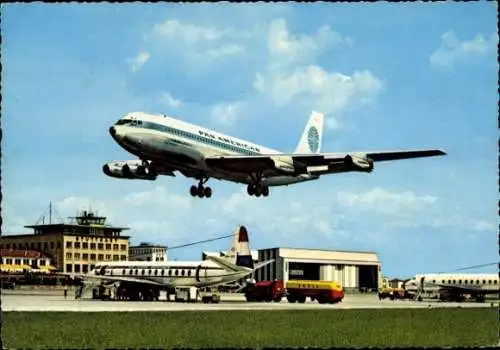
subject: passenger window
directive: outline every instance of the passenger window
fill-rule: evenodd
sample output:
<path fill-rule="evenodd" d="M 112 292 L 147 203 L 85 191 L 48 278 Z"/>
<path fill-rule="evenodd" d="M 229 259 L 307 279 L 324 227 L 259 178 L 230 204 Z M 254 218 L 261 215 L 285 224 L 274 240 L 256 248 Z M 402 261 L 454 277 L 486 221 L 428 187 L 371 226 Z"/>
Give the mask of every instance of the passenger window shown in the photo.
<path fill-rule="evenodd" d="M 191 270 L 188 270 L 188 276 L 191 276 Z"/>
<path fill-rule="evenodd" d="M 126 274 L 126 270 L 124 268 L 122 271 L 122 275 L 125 275 Z"/>
<path fill-rule="evenodd" d="M 486 284 L 486 280 L 483 280 L 483 284 Z"/>
<path fill-rule="evenodd" d="M 490 280 L 488 280 L 488 284 L 491 284 L 493 282 Z"/>
<path fill-rule="evenodd" d="M 158 270 L 155 269 L 154 273 L 155 277 L 158 273 Z"/>
<path fill-rule="evenodd" d="M 141 271 L 142 275 L 145 275 L 145 270 L 144 269 Z"/>
<path fill-rule="evenodd" d="M 462 282 L 462 280 L 460 280 L 459 279 L 458 284 L 461 284 Z"/>
<path fill-rule="evenodd" d="M 497 280 L 494 280 L 493 283 L 496 284 L 497 284 Z"/>
<path fill-rule="evenodd" d="M 183 270 L 185 269 L 181 270 L 181 275 L 184 276 L 185 274 L 185 270 Z"/>
<path fill-rule="evenodd" d="M 163 268 L 161 271 L 161 275 L 164 276 L 165 272 L 165 271 Z"/>
<path fill-rule="evenodd" d="M 152 273 L 151 269 L 148 269 L 148 274 L 151 275 Z"/>
<path fill-rule="evenodd" d="M 175 272 L 175 276 L 178 276 L 178 270 L 176 268 Z"/>
<path fill-rule="evenodd" d="M 132 275 L 133 274 L 133 270 L 131 269 L 130 268 L 129 274 Z"/>

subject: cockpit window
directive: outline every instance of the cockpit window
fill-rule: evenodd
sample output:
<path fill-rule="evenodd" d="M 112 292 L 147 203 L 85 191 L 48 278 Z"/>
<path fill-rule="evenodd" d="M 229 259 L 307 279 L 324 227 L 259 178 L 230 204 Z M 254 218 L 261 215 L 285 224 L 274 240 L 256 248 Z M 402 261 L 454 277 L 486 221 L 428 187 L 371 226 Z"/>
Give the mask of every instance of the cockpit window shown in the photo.
<path fill-rule="evenodd" d="M 121 119 L 114 125 L 125 125 L 134 126 L 138 126 L 142 125 L 142 121 L 138 121 L 134 119 L 135 120 L 125 119 Z"/>
<path fill-rule="evenodd" d="M 122 119 L 118 121 L 117 121 L 115 125 L 126 125 L 131 123 L 132 121 L 128 119 Z"/>

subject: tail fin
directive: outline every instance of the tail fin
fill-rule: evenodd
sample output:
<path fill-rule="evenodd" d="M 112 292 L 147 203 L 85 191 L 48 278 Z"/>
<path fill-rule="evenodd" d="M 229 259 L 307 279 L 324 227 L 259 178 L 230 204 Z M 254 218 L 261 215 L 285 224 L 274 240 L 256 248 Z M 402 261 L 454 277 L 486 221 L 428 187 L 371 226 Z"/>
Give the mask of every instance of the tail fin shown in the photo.
<path fill-rule="evenodd" d="M 310 154 L 319 153 L 321 149 L 322 137 L 323 132 L 324 116 L 323 114 L 315 111 L 312 111 L 308 122 L 303 132 L 300 140 L 294 153 L 299 154 Z"/>
<path fill-rule="evenodd" d="M 238 239 L 236 245 L 236 265 L 253 269 L 254 265 L 252 256 L 249 244 L 248 232 L 245 226 L 240 226 L 238 230 Z"/>

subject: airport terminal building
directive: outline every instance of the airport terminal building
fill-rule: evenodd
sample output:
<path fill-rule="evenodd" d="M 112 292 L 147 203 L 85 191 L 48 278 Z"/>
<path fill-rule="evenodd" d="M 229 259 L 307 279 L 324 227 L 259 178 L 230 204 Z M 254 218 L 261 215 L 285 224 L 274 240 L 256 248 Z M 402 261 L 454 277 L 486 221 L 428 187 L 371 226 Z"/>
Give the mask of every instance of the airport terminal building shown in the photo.
<path fill-rule="evenodd" d="M 276 261 L 263 267 L 254 273 L 257 281 L 280 279 L 285 281 L 297 279 L 304 280 L 331 280 L 340 282 L 346 291 L 376 291 L 381 283 L 381 264 L 377 254 L 373 252 L 335 251 L 314 249 L 288 248 L 278 247 L 258 250 L 258 261 L 263 261 L 271 259 Z"/>

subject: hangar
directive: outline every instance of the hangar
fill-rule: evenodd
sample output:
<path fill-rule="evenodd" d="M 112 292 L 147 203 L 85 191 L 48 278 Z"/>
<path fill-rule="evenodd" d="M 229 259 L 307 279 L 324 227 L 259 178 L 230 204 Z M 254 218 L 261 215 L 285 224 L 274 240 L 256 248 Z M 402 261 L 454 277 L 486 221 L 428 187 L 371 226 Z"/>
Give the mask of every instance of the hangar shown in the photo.
<path fill-rule="evenodd" d="M 308 280 L 333 280 L 342 283 L 346 291 L 376 291 L 381 283 L 381 264 L 377 254 L 373 252 L 334 251 L 328 250 L 310 249 L 288 248 L 278 247 L 258 250 L 258 261 L 263 261 L 271 259 L 276 261 L 256 271 L 255 278 L 258 281 L 280 279 L 286 281 L 295 279 Z"/>

